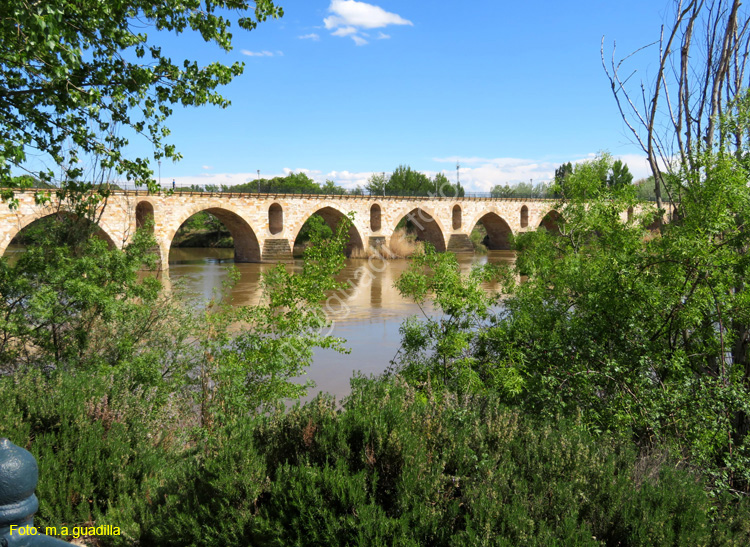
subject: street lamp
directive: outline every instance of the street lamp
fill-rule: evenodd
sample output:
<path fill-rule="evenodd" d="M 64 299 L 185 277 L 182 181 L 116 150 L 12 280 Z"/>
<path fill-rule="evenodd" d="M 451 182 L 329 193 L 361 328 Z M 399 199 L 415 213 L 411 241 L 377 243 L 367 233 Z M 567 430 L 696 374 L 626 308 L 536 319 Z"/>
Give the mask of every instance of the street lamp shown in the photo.
<path fill-rule="evenodd" d="M 158 162 L 158 166 L 159 184 L 160 189 L 161 187 L 161 161 L 159 158 Z"/>
<path fill-rule="evenodd" d="M 257 176 L 258 192 L 260 195 L 260 179 L 259 177 L 260 171 L 258 168 L 257 172 Z"/>

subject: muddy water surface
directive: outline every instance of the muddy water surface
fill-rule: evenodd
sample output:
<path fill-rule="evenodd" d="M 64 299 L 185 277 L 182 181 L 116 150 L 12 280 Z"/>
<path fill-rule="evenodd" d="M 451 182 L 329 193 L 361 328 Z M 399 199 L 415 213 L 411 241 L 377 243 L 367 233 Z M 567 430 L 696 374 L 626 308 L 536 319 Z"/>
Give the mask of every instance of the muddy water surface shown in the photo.
<path fill-rule="evenodd" d="M 346 339 L 350 354 L 342 355 L 330 350 L 317 350 L 307 377 L 316 382 L 316 388 L 310 392 L 309 398 L 319 391 L 326 391 L 340 398 L 349 393 L 349 380 L 356 370 L 366 375 L 383 373 L 397 353 L 400 345 L 399 326 L 406 317 L 422 313 L 419 307 L 400 296 L 394 285 L 395 281 L 408 267 L 408 260 L 383 261 L 358 259 L 348 259 L 339 281 L 349 281 L 351 287 L 330 296 L 324 307 L 333 323 L 332 334 Z M 233 263 L 233 249 L 173 249 L 170 258 L 170 282 L 183 284 L 188 291 L 203 299 L 208 299 L 228 278 L 226 267 Z M 260 274 L 275 266 L 270 264 L 236 263 L 241 277 L 230 293 L 234 304 L 241 305 L 254 305 L 260 300 Z M 467 271 L 476 263 L 509 263 L 514 259 L 511 251 L 492 251 L 484 256 L 458 255 L 462 270 Z M 302 263 L 296 262 L 289 267 L 299 268 Z M 486 286 L 488 291 L 498 287 Z"/>

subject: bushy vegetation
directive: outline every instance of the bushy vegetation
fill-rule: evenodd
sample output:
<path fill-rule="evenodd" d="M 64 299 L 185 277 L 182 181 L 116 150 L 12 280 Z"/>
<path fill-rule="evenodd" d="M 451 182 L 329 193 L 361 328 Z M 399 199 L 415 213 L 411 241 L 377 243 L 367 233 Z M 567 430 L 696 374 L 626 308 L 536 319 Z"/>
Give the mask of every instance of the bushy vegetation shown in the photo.
<path fill-rule="evenodd" d="M 336 401 L 323 394 L 305 406 L 268 415 L 237 416 L 208 432 L 184 422 L 184 414 L 170 404 L 157 402 L 151 392 L 124 388 L 126 378 L 85 377 L 30 372 L 0 385 L 0 393 L 8 403 L 0 412 L 15 440 L 33 439 L 30 444 L 40 463 L 40 509 L 37 525 L 96 522 L 121 527 L 123 534 L 102 539 L 120 545 L 463 545 L 727 545 L 747 534 L 747 524 L 734 507 L 721 519 L 716 519 L 715 501 L 706 496 L 699 475 L 682 468 L 670 454 L 658 451 L 641 455 L 627 439 L 609 435 L 592 435 L 572 419 L 541 421 L 505 406 L 495 396 L 461 396 L 427 386 L 417 389 L 397 377 L 353 380 L 351 394 L 340 409 Z"/>

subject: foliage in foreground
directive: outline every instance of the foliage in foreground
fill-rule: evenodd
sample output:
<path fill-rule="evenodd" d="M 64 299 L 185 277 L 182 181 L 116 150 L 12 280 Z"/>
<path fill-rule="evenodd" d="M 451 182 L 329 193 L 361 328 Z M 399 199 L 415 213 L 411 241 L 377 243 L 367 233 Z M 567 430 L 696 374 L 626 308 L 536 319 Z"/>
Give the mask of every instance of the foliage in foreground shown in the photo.
<path fill-rule="evenodd" d="M 592 432 L 628 432 L 642 449 L 667 444 L 691 465 L 709 475 L 714 490 L 744 495 L 750 492 L 750 443 L 747 438 L 750 412 L 750 370 L 747 345 L 750 309 L 746 285 L 750 234 L 742 221 L 750 216 L 750 193 L 745 166 L 734 156 L 703 156 L 703 172 L 671 178 L 683 184 L 674 218 L 657 233 L 650 232 L 656 212 L 652 207 L 639 204 L 630 185 L 608 187 L 601 183 L 611 169 L 611 159 L 605 155 L 593 161 L 577 165 L 565 180 L 565 198 L 558 204 L 564 218 L 559 235 L 542 230 L 522 234 L 515 240 L 519 251 L 515 274 L 528 276 L 523 284 L 507 283 L 501 309 L 490 311 L 491 300 L 471 292 L 482 275 L 482 269 L 461 277 L 454 257 L 435 255 L 398 282 L 402 293 L 421 303 L 429 292 L 443 316 L 409 321 L 403 326 L 404 350 L 396 368 L 415 384 L 424 383 L 426 374 L 458 393 L 498 392 L 505 402 L 537 416 L 579 416 Z"/>
<path fill-rule="evenodd" d="M 122 527 L 124 536 L 104 538 L 113 544 L 168 545 L 452 545 L 743 545 L 750 539 L 745 506 L 707 497 L 698 476 L 679 468 L 666 452 L 656 451 L 640 458 L 630 443 L 612 436 L 593 436 L 573 420 L 539 421 L 501 405 L 495 397 L 476 396 L 461 398 L 444 391 L 416 390 L 397 377 L 377 380 L 357 378 L 341 410 L 333 399 L 323 395 L 302 407 L 266 416 L 237 416 L 204 438 L 196 429 L 188 437 L 176 411 L 168 406 L 156 408 L 146 392 L 128 392 L 103 376 L 85 379 L 63 374 L 47 378 L 36 372 L 0 381 L 0 396 L 10 403 L 0 408 L 0 418 L 17 444 L 27 445 L 40 461 L 40 526 L 92 522 Z"/>
<path fill-rule="evenodd" d="M 0 80 L 4 83 L 0 100 L 0 180 L 6 189 L 20 182 L 10 175 L 14 168 L 33 168 L 27 164 L 27 151 L 33 149 L 49 156 L 50 165 L 66 166 L 65 179 L 82 180 L 86 164 L 92 171 L 88 178 L 105 178 L 111 171 L 129 180 L 146 181 L 155 186 L 148 158 L 127 158 L 126 149 L 131 136 L 145 136 L 153 148 L 155 160 L 180 157 L 172 145 L 164 142 L 170 131 L 164 124 L 174 105 L 191 106 L 210 104 L 225 107 L 230 103 L 215 90 L 243 72 L 243 63 L 225 65 L 217 61 L 200 65 L 194 59 L 173 60 L 160 43 L 163 33 L 195 35 L 225 51 L 232 50 L 232 26 L 251 31 L 260 22 L 283 15 L 283 11 L 270 0 L 217 0 L 185 2 L 172 1 L 154 2 L 142 0 L 59 0 L 55 2 L 31 2 L 6 0 L 0 11 Z M 51 167 L 34 173 L 40 180 L 49 182 L 56 177 Z M 8 191 L 2 197 L 9 198 L 13 193 Z"/>

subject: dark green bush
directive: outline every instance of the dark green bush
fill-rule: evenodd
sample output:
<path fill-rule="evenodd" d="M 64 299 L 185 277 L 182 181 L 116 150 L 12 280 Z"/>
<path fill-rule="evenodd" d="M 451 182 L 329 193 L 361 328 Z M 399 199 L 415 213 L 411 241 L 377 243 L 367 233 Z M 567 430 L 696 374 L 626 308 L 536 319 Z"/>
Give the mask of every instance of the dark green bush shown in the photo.
<path fill-rule="evenodd" d="M 130 517 L 140 545 L 447 545 L 721 545 L 745 542 L 750 536 L 726 516 L 717 519 L 716 501 L 708 497 L 698 476 L 675 465 L 667 453 L 638 454 L 630 441 L 609 436 L 594 437 L 571 420 L 540 424 L 483 396 L 461 400 L 449 394 L 419 393 L 397 378 L 373 380 L 354 379 L 352 394 L 339 409 L 334 399 L 322 395 L 307 405 L 274 415 L 237 421 L 214 433 L 163 485 L 150 504 L 132 499 L 129 514 L 113 507 L 106 519 Z M 747 514 L 747 506 L 724 507 L 728 515 Z"/>
<path fill-rule="evenodd" d="M 37 490 L 40 508 L 35 520 L 37 526 L 78 526 L 98 520 L 112 507 L 136 497 L 147 497 L 146 480 L 173 465 L 184 443 L 178 434 L 179 411 L 155 396 L 155 392 L 139 388 L 131 389 L 128 377 L 99 373 L 54 373 L 47 375 L 35 370 L 10 377 L 0 377 L 0 413 L 1 435 L 32 452 L 39 465 L 39 484 Z"/>
<path fill-rule="evenodd" d="M 130 389 L 128 379 L 111 375 L 44 374 L 35 372 L 0 379 L 2 433 L 33 452 L 40 464 L 38 525 L 109 524 L 120 527 L 124 535 L 100 538 L 103 544 L 176 546 L 317 545 L 473 545 L 745 545 L 750 538 L 747 503 L 708 497 L 699 476 L 677 466 L 665 451 L 639 455 L 631 441 L 610 436 L 593 436 L 571 419 L 543 423 L 503 406 L 490 396 L 457 397 L 447 392 L 417 391 L 397 377 L 353 380 L 352 394 L 340 407 L 334 399 L 323 395 L 304 406 L 270 415 L 234 419 L 213 428 L 192 428 L 190 438 L 182 434 L 180 415 L 169 404 L 157 402 L 148 391 Z"/>

